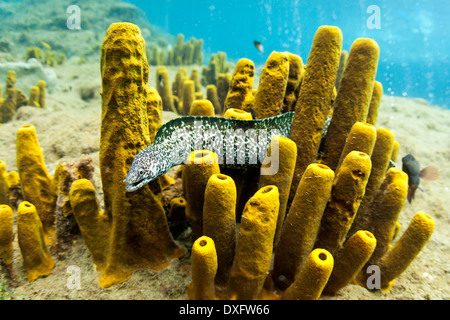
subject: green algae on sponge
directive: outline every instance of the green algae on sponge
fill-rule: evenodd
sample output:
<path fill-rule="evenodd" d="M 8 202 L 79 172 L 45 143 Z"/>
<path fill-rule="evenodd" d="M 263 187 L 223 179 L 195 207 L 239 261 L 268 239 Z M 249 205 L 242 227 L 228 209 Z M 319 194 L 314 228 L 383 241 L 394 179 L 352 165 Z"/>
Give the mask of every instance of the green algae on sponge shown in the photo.
<path fill-rule="evenodd" d="M 228 294 L 230 298 L 241 300 L 242 299 L 256 299 L 260 293 L 270 267 L 275 233 L 279 208 L 279 193 L 277 187 L 269 185 L 258 190 L 248 201 L 244 209 L 239 230 L 238 243 L 228 285 Z"/>
<path fill-rule="evenodd" d="M 55 211 L 57 195 L 55 191 L 51 189 L 52 178 L 49 174 L 45 164 L 43 156 L 37 137 L 35 127 L 31 125 L 25 125 L 18 129 L 17 133 L 16 154 L 18 172 L 20 176 L 20 181 L 24 200 L 28 201 L 35 206 L 43 226 L 44 234 L 46 243 L 53 245 L 55 242 L 55 230 L 54 226 L 55 218 Z"/>
<path fill-rule="evenodd" d="M 377 264 L 380 268 L 381 282 L 381 288 L 388 288 L 393 281 L 401 274 L 403 273 L 419 253 L 430 238 L 434 230 L 435 224 L 433 218 L 421 211 L 420 210 L 414 217 L 401 237 L 386 253 Z"/>
<path fill-rule="evenodd" d="M 377 241 L 373 234 L 365 230 L 359 230 L 345 242 L 343 246 L 336 254 L 334 258 L 335 261 L 333 270 L 324 290 L 324 293 L 329 294 L 334 294 L 346 285 L 352 282 L 370 258 L 377 244 Z"/>
<path fill-rule="evenodd" d="M 285 53 L 273 51 L 269 56 L 261 72 L 259 83 L 253 106 L 256 116 L 256 118 L 260 119 L 272 117 L 281 114 L 283 106 L 283 100 L 288 81 L 289 71 L 289 64 L 288 55 Z"/>
<path fill-rule="evenodd" d="M 288 138 L 280 136 L 274 136 L 269 146 L 266 157 L 261 166 L 261 175 L 259 179 L 258 189 L 259 189 L 267 185 L 275 185 L 279 191 L 279 200 L 280 204 L 276 231 L 274 239 L 274 245 L 276 246 L 281 233 L 282 226 L 284 221 L 286 208 L 288 203 L 289 193 L 297 155 L 297 151 L 296 144 Z"/>
<path fill-rule="evenodd" d="M 255 68 L 254 62 L 250 60 L 245 58 L 241 58 L 237 63 L 231 79 L 231 83 L 224 104 L 224 110 L 231 108 L 240 109 L 249 112 L 253 109 L 254 99 L 252 92 L 254 78 Z"/>
<path fill-rule="evenodd" d="M 334 181 L 329 202 L 323 214 L 320 228 L 315 246 L 317 248 L 324 248 L 333 254 L 338 250 L 345 240 L 348 232 L 357 212 L 362 199 L 364 195 L 366 185 L 370 175 L 372 164 L 369 156 L 365 153 L 356 151 L 351 151 L 345 158 L 336 174 Z"/>
<path fill-rule="evenodd" d="M 17 227 L 18 241 L 23 260 L 23 268 L 25 269 L 29 283 L 40 277 L 49 275 L 54 268 L 55 264 L 45 243 L 44 238 L 43 226 L 34 205 L 27 201 L 23 201 L 19 206 L 17 213 Z"/>
<path fill-rule="evenodd" d="M 379 49 L 378 45 L 374 40 L 363 38 L 359 38 L 353 42 L 351 47 L 346 65 L 336 98 L 333 105 L 333 115 L 327 131 L 321 162 L 335 170 L 338 164 L 339 159 L 350 129 L 356 121 L 365 122 L 366 120 L 372 95 L 379 56 Z"/>
<path fill-rule="evenodd" d="M 192 230 L 191 238 L 194 240 L 203 235 L 203 211 L 205 192 L 210 177 L 214 174 L 220 173 L 218 162 L 218 157 L 214 152 L 206 150 L 195 150 L 190 154 L 186 160 L 182 173 L 183 187 L 185 193 L 187 205 L 186 206 L 186 216 L 191 226 Z"/>
<path fill-rule="evenodd" d="M 214 281 L 218 267 L 218 258 L 216 252 L 215 243 L 213 239 L 206 236 L 202 236 L 195 241 L 192 248 L 191 257 L 191 268 L 192 282 L 188 286 L 187 294 L 190 300 L 215 300 L 216 296 L 215 289 L 215 285 Z"/>
<path fill-rule="evenodd" d="M 293 199 L 294 195 L 303 173 L 311 162 L 315 162 L 321 141 L 325 120 L 330 112 L 331 108 L 329 101 L 333 91 L 339 60 L 342 44 L 342 32 L 338 27 L 330 26 L 322 26 L 316 31 L 308 58 L 298 98 L 295 107 L 295 112 L 290 137 L 297 145 L 299 152 L 297 160 L 290 193 L 290 199 Z"/>
<path fill-rule="evenodd" d="M 127 193 L 123 181 L 127 174 L 128 169 L 137 153 L 150 144 L 149 128 L 147 110 L 147 86 L 149 70 L 145 54 L 145 44 L 138 27 L 129 23 L 114 23 L 108 29 L 103 41 L 101 54 L 102 100 L 102 118 L 100 142 L 100 169 L 104 198 L 104 211 L 102 215 L 107 221 L 101 225 L 79 226 L 83 235 L 83 229 L 90 229 L 92 239 L 85 242 L 90 247 L 104 247 L 104 252 L 96 251 L 100 256 L 97 261 L 104 261 L 97 265 L 100 272 L 98 281 L 101 287 L 108 287 L 128 280 L 134 271 L 148 267 L 155 270 L 166 267 L 171 259 L 184 255 L 184 250 L 177 246 L 170 234 L 160 196 L 153 191 L 161 189 L 158 179 L 134 192 Z M 80 225 L 80 216 L 86 216 L 86 223 L 95 222 L 99 213 L 92 194 L 92 187 L 87 181 L 81 184 L 73 184 L 71 190 L 71 204 L 74 209 L 74 214 Z M 75 197 L 77 191 L 79 195 L 89 195 Z M 89 216 L 89 212 L 94 212 L 94 216 Z M 102 237 L 106 232 L 110 236 Z"/>
<path fill-rule="evenodd" d="M 276 247 L 274 255 L 274 264 L 272 274 L 272 278 L 277 288 L 284 290 L 294 281 L 296 275 L 312 250 L 314 246 L 322 217 L 324 211 L 330 197 L 332 185 L 335 176 L 333 171 L 324 165 L 312 163 L 308 166 L 303 175 L 290 208 L 283 225 L 279 242 Z"/>
<path fill-rule="evenodd" d="M 216 247 L 218 263 L 217 274 L 215 280 L 216 284 L 224 286 L 227 282 L 235 254 L 236 240 L 236 201 L 237 193 L 235 183 L 231 177 L 223 174 L 213 174 L 209 179 L 205 191 L 203 213 L 203 234 L 213 239 Z"/>
<path fill-rule="evenodd" d="M 327 250 L 318 248 L 312 251 L 297 275 L 294 282 L 285 290 L 281 297 L 282 300 L 317 300 L 319 299 L 332 271 L 334 264 L 333 256 Z"/>

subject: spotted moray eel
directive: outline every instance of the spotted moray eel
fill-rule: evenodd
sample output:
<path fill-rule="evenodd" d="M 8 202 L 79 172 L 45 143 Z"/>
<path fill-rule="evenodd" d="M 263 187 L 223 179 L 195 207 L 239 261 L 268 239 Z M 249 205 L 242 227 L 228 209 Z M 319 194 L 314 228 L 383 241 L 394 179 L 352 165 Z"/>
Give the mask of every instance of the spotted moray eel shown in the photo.
<path fill-rule="evenodd" d="M 129 192 L 136 191 L 153 180 L 167 173 L 170 168 L 185 163 L 190 153 L 196 150 L 209 150 L 215 152 L 218 156 L 218 162 L 221 167 L 236 168 L 243 168 L 260 165 L 265 157 L 272 138 L 277 135 L 286 137 L 290 137 L 291 125 L 295 112 L 288 112 L 271 118 L 252 120 L 242 120 L 218 117 L 187 116 L 174 119 L 161 126 L 156 135 L 154 143 L 137 154 L 124 181 L 127 185 L 125 189 Z M 324 140 L 331 118 L 327 118 L 324 125 L 323 136 L 319 150 L 319 157 L 322 150 Z M 395 163 L 391 162 L 391 166 L 395 166 Z"/>
<path fill-rule="evenodd" d="M 218 163 L 223 167 L 239 168 L 260 165 L 264 159 L 271 140 L 276 135 L 289 137 L 293 118 L 295 112 L 289 112 L 274 117 L 256 120 L 242 120 L 218 117 L 187 116 L 174 119 L 161 126 L 156 135 L 154 143 L 137 154 L 133 161 L 126 178 L 126 190 L 130 192 L 137 190 L 154 179 L 165 174 L 173 166 L 183 164 L 193 150 L 209 150 L 215 152 L 218 156 Z"/>

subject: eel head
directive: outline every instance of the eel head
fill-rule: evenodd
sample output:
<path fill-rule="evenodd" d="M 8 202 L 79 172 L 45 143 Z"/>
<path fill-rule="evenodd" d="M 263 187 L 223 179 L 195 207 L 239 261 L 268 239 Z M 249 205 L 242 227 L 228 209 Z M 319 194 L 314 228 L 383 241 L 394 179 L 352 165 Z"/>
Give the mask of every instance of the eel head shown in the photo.
<path fill-rule="evenodd" d="M 153 149 L 151 145 L 137 154 L 132 163 L 132 164 L 124 181 L 127 184 L 126 189 L 129 193 L 135 191 L 139 189 L 153 180 L 160 176 L 164 174 L 164 172 L 158 172 L 158 163 L 157 158 Z"/>

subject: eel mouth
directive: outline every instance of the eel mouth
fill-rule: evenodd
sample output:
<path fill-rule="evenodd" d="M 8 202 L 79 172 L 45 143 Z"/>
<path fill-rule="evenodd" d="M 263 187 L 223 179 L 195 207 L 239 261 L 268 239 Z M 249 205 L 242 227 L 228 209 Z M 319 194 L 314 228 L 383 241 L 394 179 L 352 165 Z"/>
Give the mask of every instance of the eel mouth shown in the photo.
<path fill-rule="evenodd" d="M 127 192 L 133 192 L 141 188 L 145 185 L 149 183 L 152 179 L 148 178 L 147 178 L 134 183 L 129 183 L 125 188 Z M 126 182 L 126 180 L 123 181 Z"/>

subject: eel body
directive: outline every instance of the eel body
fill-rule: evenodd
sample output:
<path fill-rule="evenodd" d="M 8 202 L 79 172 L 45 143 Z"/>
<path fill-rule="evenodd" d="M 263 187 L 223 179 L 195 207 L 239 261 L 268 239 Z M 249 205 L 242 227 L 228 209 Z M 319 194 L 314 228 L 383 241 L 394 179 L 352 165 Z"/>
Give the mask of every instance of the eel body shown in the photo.
<path fill-rule="evenodd" d="M 137 154 L 133 161 L 126 178 L 126 190 L 130 192 L 135 191 L 151 181 L 165 174 L 170 168 L 185 163 L 190 153 L 196 150 L 209 150 L 215 152 L 218 156 L 218 163 L 221 167 L 236 168 L 244 168 L 254 166 L 260 166 L 265 157 L 272 138 L 277 135 L 286 137 L 290 137 L 291 125 L 295 112 L 288 112 L 281 115 L 269 118 L 252 120 L 242 120 L 217 117 L 189 116 L 174 119 L 161 126 L 156 135 L 155 142 Z M 331 118 L 327 118 L 325 122 L 318 157 L 321 155 L 327 131 Z M 397 167 L 394 161 L 390 160 L 389 167 Z"/>
<path fill-rule="evenodd" d="M 174 119 L 161 126 L 156 135 L 154 143 L 137 154 L 133 161 L 126 178 L 126 190 L 130 192 L 137 190 L 154 179 L 165 174 L 168 170 L 174 166 L 183 164 L 191 152 L 198 150 L 210 150 L 218 155 L 218 164 L 223 167 L 240 168 L 260 165 L 265 157 L 272 138 L 277 135 L 286 137 L 290 135 L 292 121 L 294 116 L 294 112 L 289 112 L 281 115 L 269 118 L 256 120 L 243 120 L 215 117 L 188 116 Z"/>

